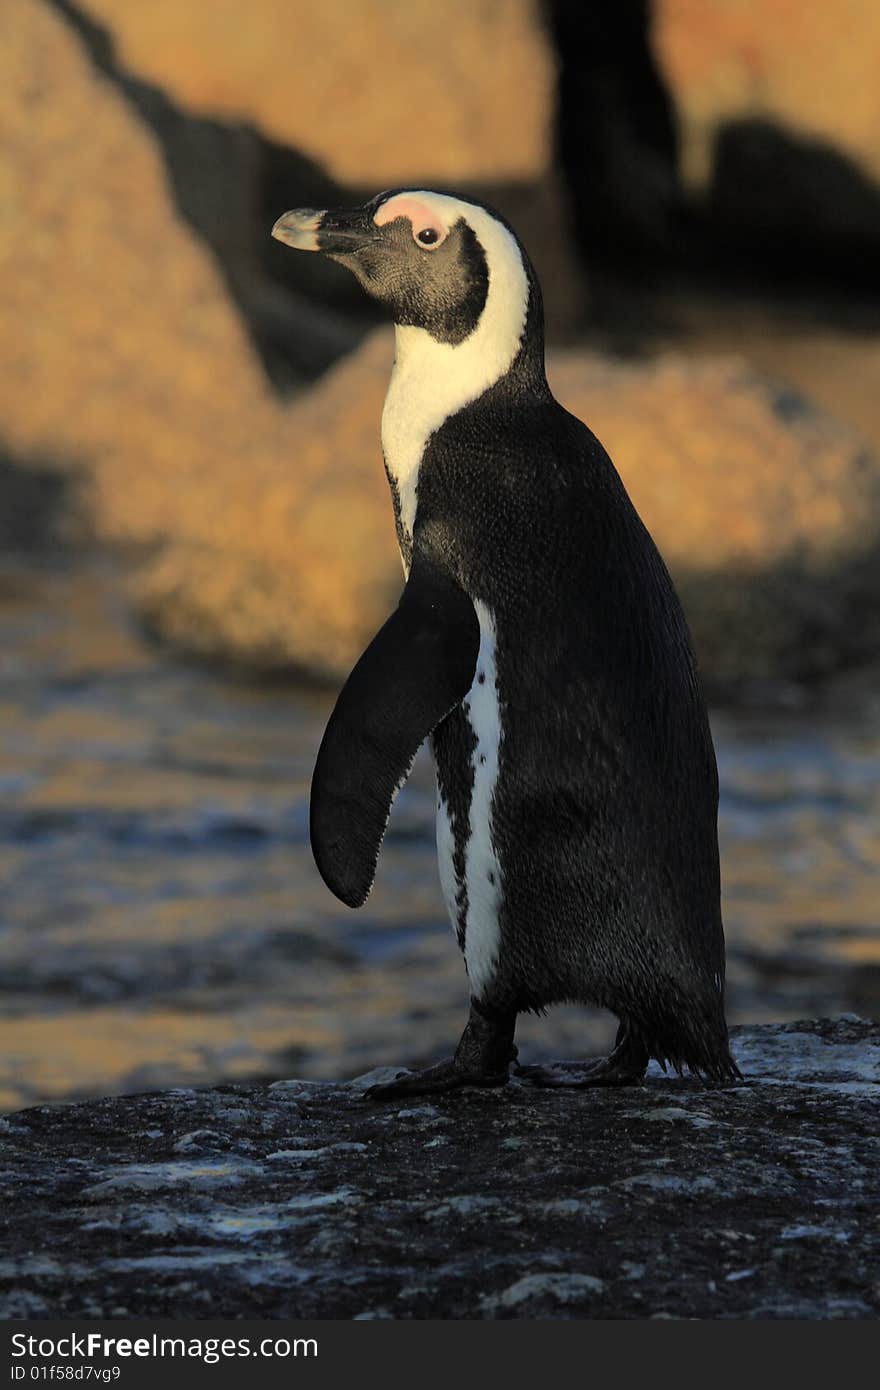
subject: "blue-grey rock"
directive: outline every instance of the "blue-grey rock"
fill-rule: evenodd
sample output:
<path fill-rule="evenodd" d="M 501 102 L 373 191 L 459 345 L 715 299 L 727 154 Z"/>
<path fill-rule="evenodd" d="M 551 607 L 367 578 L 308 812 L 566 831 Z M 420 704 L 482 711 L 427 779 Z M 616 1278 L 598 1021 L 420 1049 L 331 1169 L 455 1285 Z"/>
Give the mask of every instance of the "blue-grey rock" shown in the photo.
<path fill-rule="evenodd" d="M 745 1083 L 718 1091 L 652 1071 L 643 1087 L 613 1091 L 545 1091 L 514 1081 L 505 1090 L 461 1092 L 405 1104 L 364 1101 L 359 1083 L 287 1082 L 160 1093 L 25 1110 L 0 1120 L 0 1313 L 7 1317 L 642 1318 L 872 1318 L 880 1312 L 880 1025 L 849 1018 L 737 1029 L 733 1044 Z"/>

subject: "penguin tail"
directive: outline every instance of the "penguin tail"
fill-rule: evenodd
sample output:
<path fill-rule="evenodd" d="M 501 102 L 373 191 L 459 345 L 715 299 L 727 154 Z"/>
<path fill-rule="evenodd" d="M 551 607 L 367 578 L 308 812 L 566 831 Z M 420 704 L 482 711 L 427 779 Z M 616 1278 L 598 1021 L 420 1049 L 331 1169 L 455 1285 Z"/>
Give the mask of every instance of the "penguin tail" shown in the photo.
<path fill-rule="evenodd" d="M 687 1071 L 708 1085 L 721 1086 L 733 1084 L 745 1080 L 738 1066 L 727 1047 L 723 1051 L 710 1058 L 686 1062 Z"/>
<path fill-rule="evenodd" d="M 658 1048 L 651 1050 L 651 1054 L 665 1072 L 669 1067 L 680 1077 L 690 1074 L 710 1086 L 723 1086 L 742 1082 L 744 1078 L 728 1047 L 714 1049 L 711 1053 L 704 1051 L 696 1052 L 668 1046 L 662 1051 Z"/>
<path fill-rule="evenodd" d="M 643 1023 L 640 1029 L 646 1049 L 664 1070 L 670 1068 L 681 1077 L 689 1073 L 708 1085 L 723 1086 L 743 1081 L 743 1076 L 730 1051 L 728 1033 L 720 999 L 705 1000 L 706 1007 L 701 1008 L 690 1001 L 690 1005 L 676 1009 L 674 1016 L 655 1017 L 647 1027 Z"/>

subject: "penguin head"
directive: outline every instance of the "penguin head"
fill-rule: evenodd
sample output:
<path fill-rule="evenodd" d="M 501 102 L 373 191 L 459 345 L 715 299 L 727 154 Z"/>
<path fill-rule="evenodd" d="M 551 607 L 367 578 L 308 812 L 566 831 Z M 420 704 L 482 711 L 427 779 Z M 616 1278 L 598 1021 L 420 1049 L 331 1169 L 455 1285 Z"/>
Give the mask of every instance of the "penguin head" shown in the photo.
<path fill-rule="evenodd" d="M 398 326 L 422 329 L 436 341 L 455 346 L 470 338 L 479 325 L 490 297 L 504 302 L 505 317 L 517 321 L 521 337 L 529 308 L 540 317 L 540 292 L 525 251 L 505 221 L 485 205 L 447 194 L 424 190 L 394 190 L 382 193 L 363 206 L 353 209 L 296 209 L 280 216 L 271 231 L 275 238 L 296 249 L 322 253 L 350 269 L 367 292 L 389 310 Z"/>

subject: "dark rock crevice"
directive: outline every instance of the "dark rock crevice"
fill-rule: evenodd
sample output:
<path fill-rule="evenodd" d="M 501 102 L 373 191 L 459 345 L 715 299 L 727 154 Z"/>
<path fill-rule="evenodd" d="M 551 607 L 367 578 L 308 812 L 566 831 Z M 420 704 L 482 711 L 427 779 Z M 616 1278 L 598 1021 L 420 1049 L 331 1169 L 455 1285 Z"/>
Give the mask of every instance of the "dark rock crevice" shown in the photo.
<path fill-rule="evenodd" d="M 568 187 L 575 237 L 587 264 L 611 264 L 638 275 L 673 254 L 678 241 L 683 198 L 678 171 L 678 132 L 673 102 L 665 87 L 651 49 L 651 0 L 619 0 L 612 6 L 582 4 L 579 0 L 545 0 L 546 25 L 555 49 L 559 72 L 555 129 L 556 153 Z"/>
<path fill-rule="evenodd" d="M 714 293 L 755 291 L 776 297 L 799 290 L 818 298 L 857 291 L 880 294 L 880 187 L 830 143 L 789 130 L 764 116 L 745 116 L 718 125 L 707 187 L 700 193 L 687 192 L 680 175 L 677 109 L 654 52 L 652 0 L 620 0 L 613 6 L 584 5 L 577 0 L 544 0 L 548 31 L 555 48 L 559 70 L 555 147 L 568 192 L 573 232 L 589 278 L 599 319 L 632 313 L 632 300 L 658 288 L 702 288 Z"/>
<path fill-rule="evenodd" d="M 880 295 L 880 187 L 866 176 L 851 159 L 825 141 L 798 134 L 766 119 L 752 118 L 727 122 L 719 128 L 714 145 L 712 171 L 700 228 L 706 244 L 715 248 L 716 261 L 733 266 L 744 279 L 756 275 L 787 287 L 801 282 L 819 291 L 831 289 Z"/>
<path fill-rule="evenodd" d="M 82 500 L 71 470 L 46 457 L 17 457 L 0 443 L 0 550 L 5 556 L 16 555 L 45 561 L 48 556 L 63 551 L 75 535 L 80 540 L 84 529 Z"/>

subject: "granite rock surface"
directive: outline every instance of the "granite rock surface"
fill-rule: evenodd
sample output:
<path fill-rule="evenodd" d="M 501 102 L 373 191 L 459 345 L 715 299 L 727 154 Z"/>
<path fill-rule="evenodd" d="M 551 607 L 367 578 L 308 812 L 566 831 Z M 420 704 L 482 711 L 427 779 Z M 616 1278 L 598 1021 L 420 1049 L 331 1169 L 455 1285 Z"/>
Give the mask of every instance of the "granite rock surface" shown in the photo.
<path fill-rule="evenodd" d="M 740 1029 L 733 1040 L 745 1083 L 722 1091 L 652 1073 L 643 1087 L 616 1091 L 545 1092 L 514 1081 L 506 1089 L 379 1104 L 362 1099 L 365 1078 L 349 1083 L 292 1082 L 161 1093 L 22 1111 L 0 1121 L 3 1199 L 0 1310 L 5 1317 L 183 1316 L 369 1318 L 872 1318 L 880 1311 L 880 1126 L 880 1025 L 846 1018 Z"/>

